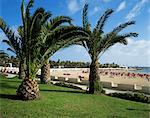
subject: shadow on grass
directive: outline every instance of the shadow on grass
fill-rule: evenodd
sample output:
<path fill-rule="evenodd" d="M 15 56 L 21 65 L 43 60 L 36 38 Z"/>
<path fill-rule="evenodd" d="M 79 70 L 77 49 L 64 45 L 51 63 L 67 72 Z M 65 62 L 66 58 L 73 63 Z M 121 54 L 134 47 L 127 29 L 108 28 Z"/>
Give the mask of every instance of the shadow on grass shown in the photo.
<path fill-rule="evenodd" d="M 108 118 L 127 118 L 123 116 L 113 115 L 109 115 Z"/>
<path fill-rule="evenodd" d="M 81 91 L 75 91 L 63 90 L 50 90 L 40 89 L 40 91 L 45 91 L 52 92 L 56 92 L 69 93 L 76 93 L 85 94 L 87 92 Z"/>
<path fill-rule="evenodd" d="M 1 79 L 0 81 L 3 82 L 12 82 L 17 83 L 21 83 L 21 80 L 15 80 L 11 78 L 6 78 L 8 79 Z"/>
<path fill-rule="evenodd" d="M 141 109 L 131 108 L 127 108 L 127 110 L 133 111 L 137 110 L 135 111 L 143 111 L 150 112 L 150 109 Z"/>
<path fill-rule="evenodd" d="M 14 86 L 4 83 L 0 83 L 0 88 L 8 88 L 13 89 L 17 89 L 18 86 Z"/>
<path fill-rule="evenodd" d="M 4 94 L 0 94 L 0 98 L 4 98 L 14 100 L 20 100 L 20 98 L 16 95 Z"/>

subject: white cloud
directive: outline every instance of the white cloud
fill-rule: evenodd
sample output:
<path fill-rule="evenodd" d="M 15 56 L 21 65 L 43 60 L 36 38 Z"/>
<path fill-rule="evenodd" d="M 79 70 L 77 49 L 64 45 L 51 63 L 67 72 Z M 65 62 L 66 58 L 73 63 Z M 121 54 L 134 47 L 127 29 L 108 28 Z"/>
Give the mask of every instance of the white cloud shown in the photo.
<path fill-rule="evenodd" d="M 108 62 L 110 63 L 114 62 L 122 65 L 133 66 L 149 66 L 150 68 L 150 61 L 149 63 L 150 55 L 150 40 L 134 40 L 129 38 L 128 41 L 128 45 L 126 46 L 119 44 L 117 44 L 111 48 L 106 52 L 105 52 L 103 56 L 102 54 L 101 61 L 104 63 Z"/>
<path fill-rule="evenodd" d="M 73 14 L 80 10 L 80 7 L 77 0 L 69 0 L 68 3 L 68 9 L 71 14 Z"/>
<path fill-rule="evenodd" d="M 141 1 L 137 3 L 127 15 L 126 18 L 128 20 L 130 20 L 137 16 L 139 14 L 140 14 L 141 9 L 142 9 L 146 2 L 148 2 L 148 0 L 141 0 Z"/>
<path fill-rule="evenodd" d="M 90 16 L 95 15 L 99 10 L 100 12 L 100 7 L 96 6 L 95 6 L 93 10 L 89 13 Z"/>
<path fill-rule="evenodd" d="M 126 5 L 126 1 L 124 1 L 120 3 L 116 11 L 118 12 L 124 9 L 125 9 Z"/>
<path fill-rule="evenodd" d="M 100 8 L 96 6 L 95 8 L 94 6 L 94 12 L 93 10 L 94 13 L 98 12 Z"/>

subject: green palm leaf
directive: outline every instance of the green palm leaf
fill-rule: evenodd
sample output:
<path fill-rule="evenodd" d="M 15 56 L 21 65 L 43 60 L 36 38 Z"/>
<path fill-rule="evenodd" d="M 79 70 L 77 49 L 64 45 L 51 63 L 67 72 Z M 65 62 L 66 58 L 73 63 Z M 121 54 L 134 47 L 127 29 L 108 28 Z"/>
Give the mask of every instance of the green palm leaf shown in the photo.
<path fill-rule="evenodd" d="M 82 17 L 83 21 L 82 19 L 83 27 L 84 28 L 87 30 L 90 30 L 90 23 L 88 21 L 88 15 L 87 17 L 88 9 L 88 4 L 85 4 L 84 8 L 83 9 Z"/>
<path fill-rule="evenodd" d="M 113 13 L 113 10 L 111 9 L 106 10 L 105 12 L 101 17 L 97 23 L 95 30 L 100 31 L 98 32 L 102 32 L 104 26 L 106 21 L 107 21 L 108 17 Z"/>

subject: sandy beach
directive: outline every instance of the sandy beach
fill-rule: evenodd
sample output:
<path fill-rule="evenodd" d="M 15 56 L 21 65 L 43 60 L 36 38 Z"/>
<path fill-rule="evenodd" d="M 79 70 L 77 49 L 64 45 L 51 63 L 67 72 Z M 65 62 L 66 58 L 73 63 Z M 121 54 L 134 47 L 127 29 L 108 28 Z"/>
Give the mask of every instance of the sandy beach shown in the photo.
<path fill-rule="evenodd" d="M 133 85 L 135 84 L 141 86 L 150 86 L 150 75 L 147 74 L 147 77 L 146 75 L 144 76 L 143 74 L 143 76 L 129 72 L 129 70 L 127 69 L 99 69 L 99 73 L 101 81 L 106 82 L 113 82 L 115 84 L 126 84 Z M 85 68 L 81 69 L 52 69 L 51 72 L 51 76 L 63 77 L 70 78 L 78 78 L 82 80 L 88 80 L 89 73 L 89 69 Z"/>

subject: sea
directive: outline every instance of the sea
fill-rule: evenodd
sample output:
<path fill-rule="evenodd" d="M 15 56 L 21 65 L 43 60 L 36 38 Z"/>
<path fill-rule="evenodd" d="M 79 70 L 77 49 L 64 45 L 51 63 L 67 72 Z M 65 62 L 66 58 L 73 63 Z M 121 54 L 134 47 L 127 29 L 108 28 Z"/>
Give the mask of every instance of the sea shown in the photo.
<path fill-rule="evenodd" d="M 138 73 L 143 74 L 150 74 L 150 67 L 140 67 L 139 69 L 135 70 L 130 70 L 130 72 Z"/>

